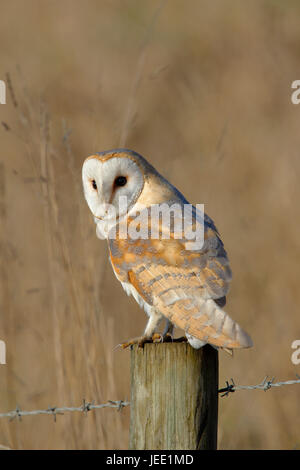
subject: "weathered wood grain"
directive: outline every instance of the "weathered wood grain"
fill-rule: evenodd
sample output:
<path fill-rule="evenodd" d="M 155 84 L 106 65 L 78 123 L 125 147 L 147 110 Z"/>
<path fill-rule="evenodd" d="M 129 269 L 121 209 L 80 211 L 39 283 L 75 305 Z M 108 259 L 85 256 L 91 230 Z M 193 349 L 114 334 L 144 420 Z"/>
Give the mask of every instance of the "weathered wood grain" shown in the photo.
<path fill-rule="evenodd" d="M 130 433 L 130 449 L 170 450 L 175 449 L 195 450 L 199 449 L 217 449 L 218 393 L 218 352 L 208 345 L 198 350 L 193 349 L 188 343 L 161 343 L 159 344 L 145 344 L 143 349 L 135 346 L 131 352 L 131 402 Z"/>

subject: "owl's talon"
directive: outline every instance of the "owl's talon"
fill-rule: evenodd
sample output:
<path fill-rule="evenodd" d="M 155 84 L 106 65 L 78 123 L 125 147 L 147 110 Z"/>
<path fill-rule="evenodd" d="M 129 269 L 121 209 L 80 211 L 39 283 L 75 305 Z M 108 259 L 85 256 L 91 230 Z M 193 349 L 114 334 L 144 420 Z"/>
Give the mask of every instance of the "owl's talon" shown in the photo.
<path fill-rule="evenodd" d="M 136 344 L 139 346 L 137 347 L 143 347 L 145 343 L 150 342 L 152 342 L 152 338 L 146 337 L 147 336 L 144 336 L 140 337 L 134 338 L 123 343 L 121 343 L 116 347 L 120 347 L 122 349 L 126 349 L 129 347 L 131 347 Z"/>
<path fill-rule="evenodd" d="M 128 342 L 121 343 L 121 345 L 120 345 L 122 349 L 125 349 L 134 345 L 134 344 L 138 344 L 140 339 L 139 336 L 138 338 L 134 338 L 130 340 L 126 341 Z"/>
<path fill-rule="evenodd" d="M 163 335 L 158 333 L 153 333 L 152 337 L 146 336 L 139 337 L 126 341 L 128 342 L 121 343 L 114 348 L 114 350 L 119 349 L 117 348 L 126 349 L 129 347 L 131 348 L 133 345 L 137 344 L 139 348 L 143 348 L 145 343 L 157 343 L 180 342 L 187 342 L 187 338 L 184 336 L 176 338 L 172 338 L 174 337 L 169 333 L 167 333 Z"/>
<path fill-rule="evenodd" d="M 162 342 L 166 343 L 171 342 L 175 341 L 174 340 L 173 336 L 171 335 L 173 334 L 167 333 L 164 336 L 163 334 Z"/>
<path fill-rule="evenodd" d="M 158 333 L 154 333 L 152 337 L 153 344 L 154 343 L 159 343 L 164 341 L 163 337 L 164 336 Z"/>
<path fill-rule="evenodd" d="M 150 343 L 152 342 L 152 338 L 150 337 L 144 336 L 138 339 L 140 340 L 137 343 L 139 348 L 143 348 L 145 343 Z"/>
<path fill-rule="evenodd" d="M 153 337 L 145 336 L 134 338 L 118 345 L 115 349 L 119 347 L 123 349 L 125 349 L 134 345 L 137 344 L 139 348 L 143 348 L 145 343 L 156 343 L 163 342 L 163 336 L 160 334 L 156 333 L 151 336 Z"/>
<path fill-rule="evenodd" d="M 175 338 L 174 337 L 173 342 L 186 342 L 188 341 L 186 337 L 187 336 L 183 336 L 181 337 Z"/>
<path fill-rule="evenodd" d="M 184 336 L 176 338 L 174 338 L 172 334 L 168 332 L 169 333 L 164 334 L 162 338 L 162 342 L 166 342 L 164 343 L 171 342 L 187 342 L 187 338 Z"/>

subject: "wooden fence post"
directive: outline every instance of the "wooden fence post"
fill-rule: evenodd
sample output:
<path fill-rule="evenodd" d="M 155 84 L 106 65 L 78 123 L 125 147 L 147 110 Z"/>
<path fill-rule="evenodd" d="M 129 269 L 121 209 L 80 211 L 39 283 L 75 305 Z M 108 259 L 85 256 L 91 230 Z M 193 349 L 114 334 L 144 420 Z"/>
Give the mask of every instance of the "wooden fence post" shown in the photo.
<path fill-rule="evenodd" d="M 133 347 L 131 351 L 131 385 L 130 428 L 130 449 L 170 450 L 174 449 L 183 450 L 217 449 L 218 399 L 218 353 L 215 349 L 208 345 L 198 350 L 193 349 L 188 343 L 160 343 L 158 344 L 145 344 L 144 348 Z"/>

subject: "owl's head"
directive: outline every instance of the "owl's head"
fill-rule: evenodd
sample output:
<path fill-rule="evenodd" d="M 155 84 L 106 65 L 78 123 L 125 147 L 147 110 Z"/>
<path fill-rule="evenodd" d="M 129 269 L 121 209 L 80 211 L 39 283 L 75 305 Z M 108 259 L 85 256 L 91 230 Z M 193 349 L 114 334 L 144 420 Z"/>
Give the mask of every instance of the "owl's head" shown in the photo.
<path fill-rule="evenodd" d="M 83 164 L 82 173 L 83 187 L 86 200 L 89 207 L 95 218 L 100 220 L 107 221 L 113 216 L 119 218 L 125 215 L 134 206 L 142 191 L 145 183 L 145 168 L 152 168 L 140 155 L 132 151 L 125 149 L 119 149 L 98 153 L 87 158 Z M 121 208 L 119 203 L 122 196 L 122 203 Z"/>
<path fill-rule="evenodd" d="M 133 212 L 149 207 L 154 204 L 159 204 L 165 201 L 177 201 L 186 202 L 182 194 L 157 172 L 142 156 L 135 152 L 127 149 L 117 149 L 98 153 L 87 158 L 83 164 L 82 175 L 85 198 L 97 224 L 97 235 L 101 238 L 106 238 L 108 230 L 125 216 Z"/>

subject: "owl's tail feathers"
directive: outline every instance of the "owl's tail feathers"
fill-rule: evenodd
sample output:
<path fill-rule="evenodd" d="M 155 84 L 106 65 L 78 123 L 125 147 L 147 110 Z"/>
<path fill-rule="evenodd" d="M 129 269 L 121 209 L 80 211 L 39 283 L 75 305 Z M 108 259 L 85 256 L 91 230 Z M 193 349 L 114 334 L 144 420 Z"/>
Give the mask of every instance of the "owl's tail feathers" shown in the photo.
<path fill-rule="evenodd" d="M 198 304 L 199 311 L 190 317 L 189 325 L 186 331 L 190 335 L 206 343 L 209 343 L 218 347 L 229 349 L 242 348 L 249 348 L 253 346 L 253 343 L 249 335 L 220 307 L 211 299 L 204 300 L 201 306 Z"/>
<path fill-rule="evenodd" d="M 220 334 L 220 337 L 224 337 L 228 339 L 230 344 L 233 340 L 234 345 L 225 344 L 224 347 L 229 348 L 248 348 L 253 346 L 252 340 L 248 334 L 240 327 L 238 323 L 233 320 L 225 311 L 218 307 L 214 311 L 212 326 L 216 327 L 216 332 Z"/>

